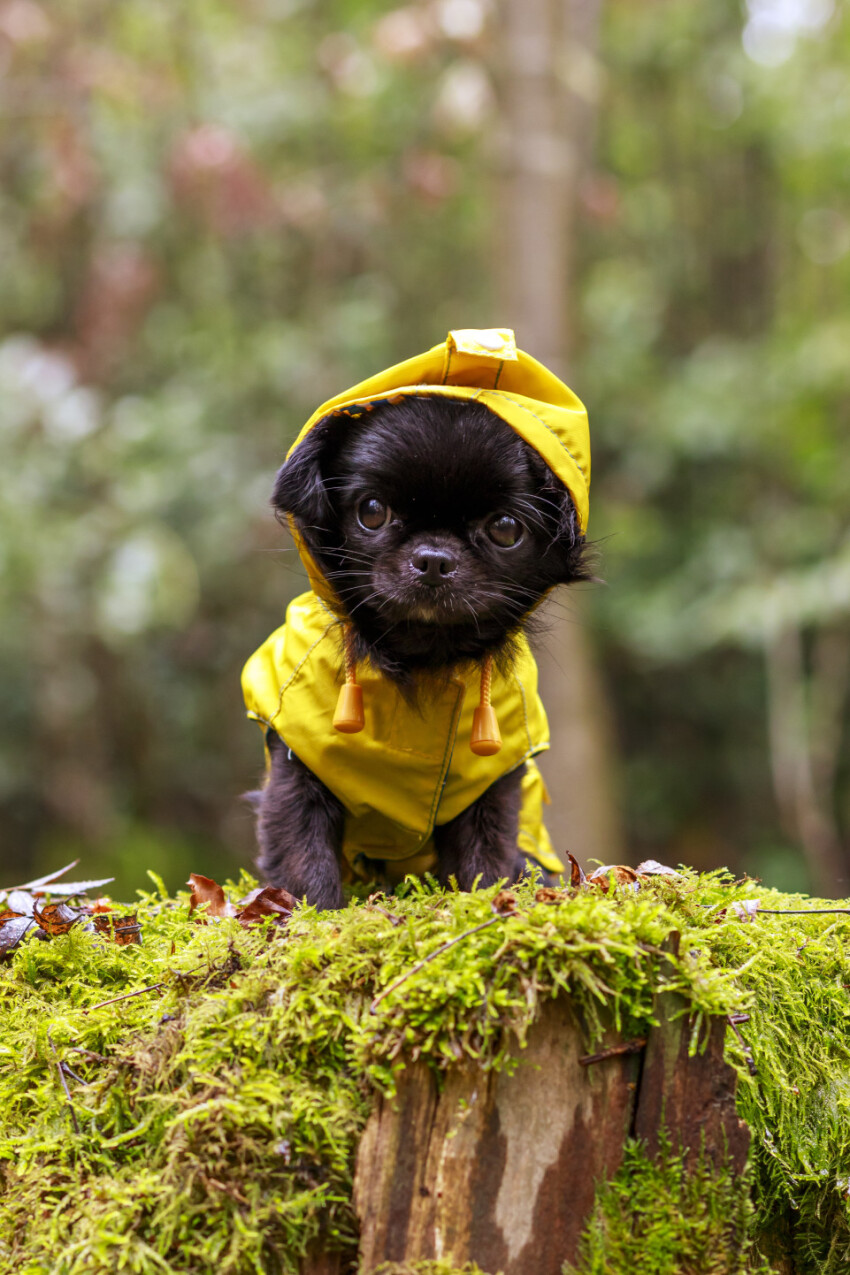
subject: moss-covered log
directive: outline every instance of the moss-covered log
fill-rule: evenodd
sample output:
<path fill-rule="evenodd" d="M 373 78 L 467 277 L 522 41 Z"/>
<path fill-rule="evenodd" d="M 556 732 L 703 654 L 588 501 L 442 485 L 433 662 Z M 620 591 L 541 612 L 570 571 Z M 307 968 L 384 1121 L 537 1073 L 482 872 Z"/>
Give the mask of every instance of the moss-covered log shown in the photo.
<path fill-rule="evenodd" d="M 722 875 L 687 875 L 631 890 L 536 896 L 533 886 L 516 889 L 517 909 L 492 921 L 493 891 L 447 896 L 419 882 L 395 898 L 353 904 L 338 914 L 298 910 L 288 926 L 241 929 L 233 920 L 202 925 L 164 891 L 142 899 L 143 946 L 122 948 L 77 929 L 47 943 L 27 938 L 0 971 L 0 1272 L 279 1272 L 329 1275 L 356 1269 L 360 1225 L 353 1192 L 355 1158 L 371 1113 L 428 1069 L 446 1096 L 460 1071 L 480 1074 L 482 1091 L 506 1093 L 560 1014 L 580 1022 L 586 1052 L 670 1029 L 658 997 L 680 997 L 679 1041 L 657 1055 L 704 1066 L 712 1022 L 737 1012 L 750 1018 L 725 1035 L 726 1058 L 738 1075 L 737 1106 L 753 1135 L 749 1169 L 739 1176 L 712 1134 L 685 1158 L 676 1142 L 662 1136 L 656 1148 L 637 1101 L 635 1128 L 649 1139 L 628 1141 L 618 1169 L 592 1138 L 575 1175 L 584 1188 L 599 1173 L 575 1255 L 562 1253 L 582 1275 L 620 1275 L 624 1271 L 716 1273 L 758 1269 L 832 1275 L 850 1269 L 850 1071 L 847 916 L 742 915 L 732 906 L 759 897 L 764 908 L 811 905 Z M 406 1252 L 388 1270 L 449 1275 L 446 1254 L 428 1261 Z M 610 1106 L 596 1117 L 600 1145 L 620 1119 Z M 507 1264 L 500 1254 L 470 1256 L 489 1275 Z M 535 1104 L 521 1116 L 549 1137 Z M 691 1113 L 689 1085 L 679 1093 L 679 1111 Z M 651 1043 L 644 1064 L 645 1082 L 653 1071 Z M 672 934 L 681 934 L 678 955 L 668 951 Z M 625 1073 L 635 1056 L 612 1063 Z"/>
<path fill-rule="evenodd" d="M 710 1018 L 704 1049 L 690 1053 L 686 999 L 673 990 L 655 996 L 654 1021 L 646 1037 L 623 1041 L 616 1032 L 605 1032 L 594 1055 L 585 1053 L 587 1032 L 567 996 L 545 1004 L 529 1032 L 525 1048 L 513 1052 L 515 1067 L 486 1072 L 470 1061 L 451 1069 L 440 1087 L 432 1070 L 422 1061 L 403 1071 L 393 1098 L 379 1098 L 359 1145 L 354 1198 L 361 1227 L 360 1270 L 366 1275 L 384 1262 L 449 1257 L 457 1264 L 473 1260 L 505 1275 L 560 1275 L 565 1260 L 574 1261 L 594 1204 L 596 1183 L 609 1181 L 621 1167 L 630 1137 L 638 1136 L 654 1156 L 666 1145 L 681 1148 L 683 1172 L 702 1158 L 733 1178 L 745 1169 L 750 1136 L 735 1107 L 736 1072 L 724 1059 L 725 1017 Z"/>

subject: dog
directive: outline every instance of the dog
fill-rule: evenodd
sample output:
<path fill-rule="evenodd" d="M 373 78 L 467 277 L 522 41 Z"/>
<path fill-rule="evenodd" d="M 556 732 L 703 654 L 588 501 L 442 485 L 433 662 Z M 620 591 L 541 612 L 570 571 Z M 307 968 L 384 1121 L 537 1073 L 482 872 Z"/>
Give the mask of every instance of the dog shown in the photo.
<path fill-rule="evenodd" d="M 276 476 L 272 501 L 277 516 L 291 526 L 315 587 L 290 605 L 286 622 L 249 661 L 243 676 L 248 711 L 266 730 L 267 782 L 255 798 L 260 869 L 265 879 L 321 909 L 342 906 L 344 878 L 396 882 L 406 873 L 429 871 L 464 890 L 518 879 L 532 869 L 555 874 L 563 870 L 541 823 L 543 784 L 532 757 L 549 743 L 527 636 L 539 603 L 554 587 L 589 579 L 584 523 L 589 465 L 584 408 L 557 378 L 515 348 L 511 332 L 452 333 L 445 345 L 377 377 L 378 386 L 406 392 L 365 394 L 361 385 L 318 411 Z M 557 474 L 533 441 L 550 426 L 560 410 L 576 435 Z M 511 384 L 526 390 L 542 376 L 549 398 L 566 397 L 567 407 L 529 400 L 551 411 L 548 423 Z M 446 379 L 407 379 L 439 367 L 442 356 Z M 500 391 L 519 420 L 526 436 L 506 417 Z M 335 720 L 330 718 L 343 668 L 346 672 Z M 498 342 L 502 368 L 497 374 L 492 346 Z M 480 682 L 480 704 L 470 708 Z"/>

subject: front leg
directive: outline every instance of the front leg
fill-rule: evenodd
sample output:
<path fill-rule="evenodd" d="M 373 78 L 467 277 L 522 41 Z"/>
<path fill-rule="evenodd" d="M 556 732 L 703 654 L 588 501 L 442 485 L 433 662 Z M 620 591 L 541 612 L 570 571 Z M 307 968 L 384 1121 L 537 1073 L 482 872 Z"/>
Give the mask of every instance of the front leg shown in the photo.
<path fill-rule="evenodd" d="M 520 788 L 524 765 L 496 781 L 476 801 L 453 820 L 434 829 L 434 837 L 439 866 L 439 878 L 442 885 L 447 886 L 453 875 L 462 890 L 471 890 L 477 876 L 479 887 L 486 887 L 503 878 L 514 881 L 523 874 L 525 863 L 517 844 L 519 815 L 521 800 Z"/>
<path fill-rule="evenodd" d="M 340 854 L 343 836 L 344 810 L 340 802 L 328 789 L 287 747 L 279 737 L 270 733 L 268 740 L 271 762 L 267 783 L 255 799 L 257 816 L 257 838 L 260 850 L 257 864 L 269 884 L 286 889 L 297 898 L 303 898 L 320 909 L 335 909 L 343 905 L 340 871 Z"/>

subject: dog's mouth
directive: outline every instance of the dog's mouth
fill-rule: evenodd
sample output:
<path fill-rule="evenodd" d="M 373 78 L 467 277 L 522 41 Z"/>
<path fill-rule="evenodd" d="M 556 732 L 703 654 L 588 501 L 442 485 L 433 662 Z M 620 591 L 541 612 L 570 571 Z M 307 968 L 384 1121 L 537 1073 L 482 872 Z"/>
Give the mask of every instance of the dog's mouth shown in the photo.
<path fill-rule="evenodd" d="M 464 615 L 449 599 L 447 603 L 432 601 L 417 602 L 406 609 L 406 614 L 409 619 L 422 623 L 444 624 L 459 623 L 470 618 L 470 613 Z"/>
<path fill-rule="evenodd" d="M 430 593 L 406 599 L 394 598 L 389 600 L 388 610 L 394 620 L 404 620 L 423 624 L 446 625 L 467 623 L 474 618 L 473 608 L 468 604 L 464 606 L 454 592 L 448 591 L 438 594 Z"/>

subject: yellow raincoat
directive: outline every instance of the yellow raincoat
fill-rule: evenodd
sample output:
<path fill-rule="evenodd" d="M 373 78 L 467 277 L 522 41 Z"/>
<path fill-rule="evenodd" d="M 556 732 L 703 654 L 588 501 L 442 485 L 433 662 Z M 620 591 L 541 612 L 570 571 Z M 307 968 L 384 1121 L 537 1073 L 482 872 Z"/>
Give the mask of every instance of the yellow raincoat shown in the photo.
<path fill-rule="evenodd" d="M 407 874 L 436 870 L 432 830 L 460 814 L 495 781 L 525 763 L 518 848 L 553 873 L 563 871 L 541 819 L 546 788 L 532 757 L 549 747 L 548 724 L 537 692 L 537 667 L 523 636 L 516 659 L 505 676 L 494 667 L 489 696 L 501 730 L 502 746 L 493 756 L 475 755 L 469 746 L 478 694 L 479 671 L 458 672 L 448 683 L 435 682 L 421 694 L 422 712 L 410 707 L 391 683 L 365 663 L 356 674 L 362 690 L 364 725 L 351 735 L 334 729 L 334 712 L 345 671 L 344 611 L 293 527 L 313 588 L 289 604 L 284 625 L 273 633 L 245 665 L 242 682 L 248 716 L 274 731 L 338 798 L 346 810 L 343 855 L 344 878 L 372 879 L 378 870 L 392 884 Z M 590 470 L 587 415 L 579 399 L 552 373 L 516 347 L 512 331 L 501 329 L 450 331 L 447 340 L 421 355 L 394 366 L 321 405 L 304 427 L 289 454 L 318 422 L 330 415 L 357 416 L 374 404 L 403 397 L 438 396 L 478 401 L 502 418 L 539 453 L 572 494 L 582 531 L 587 525 Z"/>

